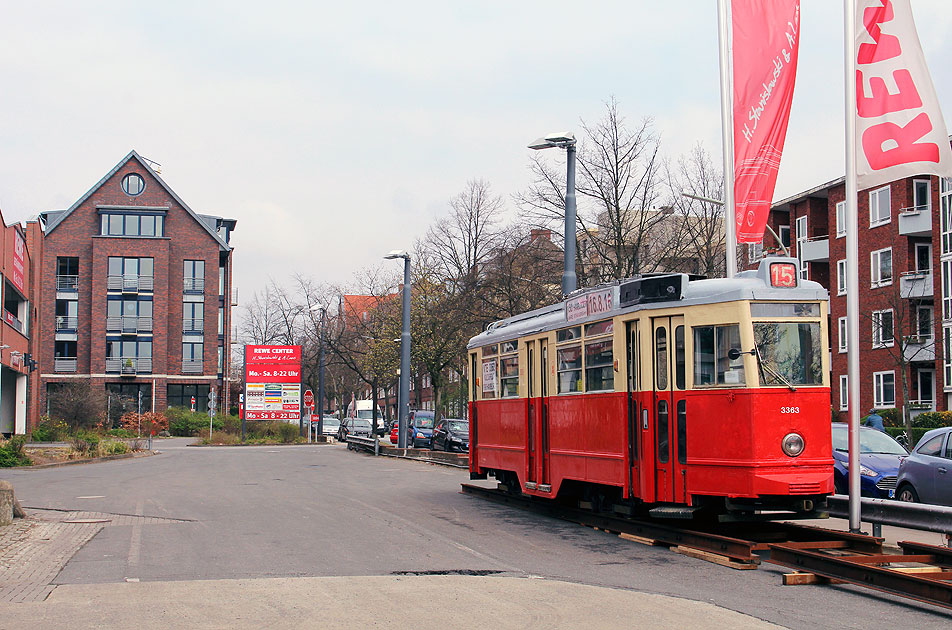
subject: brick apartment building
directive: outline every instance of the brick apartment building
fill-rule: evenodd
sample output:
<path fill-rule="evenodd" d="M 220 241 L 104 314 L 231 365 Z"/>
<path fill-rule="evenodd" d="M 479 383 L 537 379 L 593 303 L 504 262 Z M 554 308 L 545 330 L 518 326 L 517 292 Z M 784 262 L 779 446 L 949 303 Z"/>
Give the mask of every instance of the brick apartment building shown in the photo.
<path fill-rule="evenodd" d="M 861 410 L 908 406 L 913 413 L 952 408 L 952 224 L 952 180 L 923 176 L 894 181 L 879 187 L 858 192 L 859 239 L 859 287 L 846 287 L 845 186 L 844 177 L 821 185 L 773 204 L 768 222 L 801 263 L 803 277 L 822 283 L 830 292 L 831 402 L 844 418 L 848 403 L 847 382 L 846 292 L 858 289 L 861 315 L 860 328 Z M 748 261 L 753 266 L 762 255 L 761 245 L 748 246 Z M 767 232 L 764 243 L 775 249 L 776 239 Z M 907 378 L 909 397 L 903 399 L 902 376 Z M 942 308 L 935 308 L 937 296 Z"/>
<path fill-rule="evenodd" d="M 221 387 L 230 375 L 232 248 L 229 244 L 236 220 L 197 214 L 164 182 L 146 160 L 133 150 L 67 210 L 42 212 L 37 220 L 42 231 L 42 258 L 35 268 L 38 320 L 36 356 L 40 367 L 34 378 L 37 415 L 47 412 L 50 396 L 67 383 L 87 380 L 105 393 L 136 399 L 141 391 L 143 410 L 189 405 L 194 395 L 197 409 L 205 410 L 210 387 L 217 387 L 220 403 L 227 408 L 228 388 Z"/>

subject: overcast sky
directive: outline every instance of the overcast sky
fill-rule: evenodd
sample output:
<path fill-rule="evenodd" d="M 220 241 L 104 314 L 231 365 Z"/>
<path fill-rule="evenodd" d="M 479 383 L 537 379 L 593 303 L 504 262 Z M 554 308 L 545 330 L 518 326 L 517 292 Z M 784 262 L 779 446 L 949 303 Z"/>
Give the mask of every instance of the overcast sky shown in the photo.
<path fill-rule="evenodd" d="M 379 263 L 383 252 L 411 246 L 471 178 L 485 178 L 505 200 L 528 184 L 526 143 L 547 132 L 578 129 L 580 119 L 596 122 L 612 95 L 629 121 L 653 116 L 667 156 L 678 157 L 699 141 L 720 161 L 716 0 L 536 1 L 271 2 L 170 0 L 159 2 L 25 2 L 0 0 L 0 143 L 0 208 L 8 224 L 46 210 L 67 208 L 132 149 L 162 165 L 162 177 L 195 211 L 235 218 L 236 278 L 244 303 L 272 277 L 280 282 L 299 271 L 319 280 L 347 285 L 356 270 Z M 801 54 L 792 116 L 775 199 L 779 199 L 843 175 L 842 3 L 831 0 L 802 0 Z M 952 114 L 952 12 L 942 0 L 912 0 L 920 35 L 947 122 Z"/>

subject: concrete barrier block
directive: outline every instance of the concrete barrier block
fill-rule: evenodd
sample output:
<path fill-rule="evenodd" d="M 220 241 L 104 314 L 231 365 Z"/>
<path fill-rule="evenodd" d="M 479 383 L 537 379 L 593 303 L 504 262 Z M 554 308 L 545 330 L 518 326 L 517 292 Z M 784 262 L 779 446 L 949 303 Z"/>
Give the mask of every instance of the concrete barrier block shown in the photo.
<path fill-rule="evenodd" d="M 4 480 L 0 480 L 0 526 L 4 526 L 12 524 L 14 515 L 14 491 L 11 483 Z"/>

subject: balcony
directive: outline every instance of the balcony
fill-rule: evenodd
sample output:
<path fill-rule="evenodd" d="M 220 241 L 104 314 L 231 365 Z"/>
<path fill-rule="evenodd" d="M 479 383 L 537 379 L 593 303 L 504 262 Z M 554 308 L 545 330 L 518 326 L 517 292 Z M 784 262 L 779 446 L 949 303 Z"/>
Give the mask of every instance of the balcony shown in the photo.
<path fill-rule="evenodd" d="M 78 292 L 78 275 L 56 275 L 56 287 L 58 292 Z"/>
<path fill-rule="evenodd" d="M 900 274 L 900 296 L 905 299 L 930 298 L 934 297 L 933 275 L 931 271 L 908 271 Z"/>
<path fill-rule="evenodd" d="M 56 357 L 54 360 L 54 372 L 63 373 L 75 373 L 77 370 L 77 358 L 73 357 Z"/>
<path fill-rule="evenodd" d="M 66 331 L 73 332 L 77 331 L 78 327 L 78 317 L 65 316 L 57 315 L 55 318 L 55 332 L 62 332 Z"/>
<path fill-rule="evenodd" d="M 182 374 L 201 374 L 203 371 L 203 360 L 199 359 L 183 359 L 182 366 Z"/>
<path fill-rule="evenodd" d="M 153 317 L 124 316 L 107 317 L 106 324 L 106 332 L 117 332 L 125 334 L 151 333 L 153 329 Z"/>
<path fill-rule="evenodd" d="M 818 237 L 808 240 L 798 242 L 800 257 L 803 262 L 825 262 L 829 260 L 829 235 Z"/>
<path fill-rule="evenodd" d="M 183 334 L 196 333 L 203 333 L 204 327 L 204 319 L 183 319 Z"/>
<path fill-rule="evenodd" d="M 154 280 L 152 276 L 126 275 L 109 275 L 107 278 L 107 291 L 120 291 L 124 293 L 128 293 L 149 292 L 153 291 Z"/>
<path fill-rule="evenodd" d="M 917 335 L 911 335 L 903 338 L 903 353 L 905 361 L 912 362 L 934 362 L 936 357 L 935 339 L 933 336 Z"/>
<path fill-rule="evenodd" d="M 138 374 L 150 374 L 152 371 L 152 358 L 123 357 L 121 358 L 106 358 L 105 372 L 110 373 L 117 373 L 126 376 L 134 376 Z"/>
<path fill-rule="evenodd" d="M 18 331 L 25 334 L 24 329 L 23 323 L 14 315 L 8 311 L 4 309 L 4 318 L 6 323 Z"/>
<path fill-rule="evenodd" d="M 914 207 L 904 208 L 900 210 L 898 222 L 898 228 L 900 236 L 908 236 L 927 237 L 932 235 L 932 214 L 930 206 L 916 206 Z"/>
<path fill-rule="evenodd" d="M 205 279 L 200 277 L 185 277 L 183 283 L 183 291 L 189 293 L 203 293 L 205 286 Z"/>

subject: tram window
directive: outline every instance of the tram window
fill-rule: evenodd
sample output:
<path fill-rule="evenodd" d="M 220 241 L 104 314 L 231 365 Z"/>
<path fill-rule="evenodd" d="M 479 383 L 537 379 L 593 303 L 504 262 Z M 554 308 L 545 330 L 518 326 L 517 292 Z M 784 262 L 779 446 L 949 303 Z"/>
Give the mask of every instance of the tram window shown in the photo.
<path fill-rule="evenodd" d="M 818 385 L 822 383 L 822 370 L 820 342 L 820 324 L 813 322 L 754 322 L 754 338 L 764 363 L 770 366 L 776 375 L 764 370 L 761 385 Z M 777 378 L 778 374 L 784 378 Z"/>
<path fill-rule="evenodd" d="M 739 325 L 728 325 L 726 326 L 694 327 L 694 384 L 698 386 L 720 384 L 739 385 L 746 383 L 742 357 L 732 361 L 728 357 L 728 351 L 733 348 L 741 351 Z"/>
<path fill-rule="evenodd" d="M 682 391 L 685 387 L 685 373 L 686 369 L 685 362 L 685 352 L 684 325 L 675 327 L 675 370 L 676 388 Z"/>
<path fill-rule="evenodd" d="M 668 359 L 667 346 L 667 330 L 662 327 L 656 328 L 656 346 L 655 350 L 656 356 L 655 390 L 662 390 L 667 389 L 668 385 L 668 370 L 667 363 Z"/>
<path fill-rule="evenodd" d="M 585 325 L 585 333 L 586 337 L 596 336 L 613 333 L 613 320 L 608 320 L 606 321 Z"/>
<path fill-rule="evenodd" d="M 557 348 L 558 394 L 581 391 L 582 371 L 582 357 L 580 344 Z"/>
<path fill-rule="evenodd" d="M 498 346 L 494 344 L 495 345 L 485 346 L 482 349 L 482 354 L 484 357 L 495 356 L 498 351 Z"/>
<path fill-rule="evenodd" d="M 507 353 L 516 352 L 518 345 L 518 340 L 513 340 L 515 341 L 504 342 L 500 344 L 500 353 L 504 354 Z"/>
<path fill-rule="evenodd" d="M 581 336 L 581 326 L 577 326 L 571 328 L 559 330 L 557 332 L 557 342 L 571 341 L 572 340 L 579 339 Z"/>
<path fill-rule="evenodd" d="M 752 303 L 750 307 L 752 317 L 820 317 L 820 307 L 818 303 Z"/>
<path fill-rule="evenodd" d="M 667 463 L 669 459 L 669 435 L 668 402 L 665 400 L 659 400 L 657 404 L 657 417 L 656 421 L 657 433 L 658 463 Z"/>
<path fill-rule="evenodd" d="M 586 391 L 605 391 L 614 389 L 613 376 L 613 342 L 611 338 L 585 343 L 585 380 Z"/>
<path fill-rule="evenodd" d="M 500 398 L 518 397 L 518 382 L 519 372 L 517 355 L 510 357 L 504 357 L 500 358 L 500 383 L 501 385 Z"/>
<path fill-rule="evenodd" d="M 677 436 L 677 456 L 679 463 L 686 464 L 686 402 L 684 399 L 677 401 L 676 408 Z"/>
<path fill-rule="evenodd" d="M 477 355 L 475 352 L 471 354 L 471 362 L 470 360 L 471 367 L 469 375 L 468 373 L 468 378 L 470 389 L 470 401 L 475 402 L 477 399 L 477 379 L 476 377 L 477 373 L 476 369 L 477 363 Z"/>
<path fill-rule="evenodd" d="M 497 397 L 497 386 L 496 359 L 484 359 L 482 362 L 482 399 L 493 399 Z"/>

